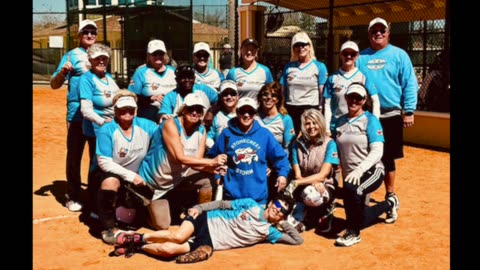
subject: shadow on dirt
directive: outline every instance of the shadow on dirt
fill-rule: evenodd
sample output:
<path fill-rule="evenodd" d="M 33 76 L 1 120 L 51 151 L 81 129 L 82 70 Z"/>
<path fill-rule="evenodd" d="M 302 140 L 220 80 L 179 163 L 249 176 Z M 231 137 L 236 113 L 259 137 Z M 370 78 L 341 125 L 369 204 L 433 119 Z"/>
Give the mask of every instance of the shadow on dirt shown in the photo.
<path fill-rule="evenodd" d="M 45 197 L 53 195 L 58 203 L 64 205 L 66 201 L 65 192 L 66 194 L 66 184 L 67 184 L 66 180 L 55 180 L 50 184 L 42 187 L 35 191 L 34 192 L 35 195 L 39 196 L 43 196 Z"/>

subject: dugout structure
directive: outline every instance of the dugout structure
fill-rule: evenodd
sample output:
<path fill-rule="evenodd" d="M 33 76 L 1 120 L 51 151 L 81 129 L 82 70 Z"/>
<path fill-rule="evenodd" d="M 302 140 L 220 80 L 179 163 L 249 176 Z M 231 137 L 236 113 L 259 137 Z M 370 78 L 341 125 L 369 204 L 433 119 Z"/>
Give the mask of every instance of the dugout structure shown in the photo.
<path fill-rule="evenodd" d="M 152 0 L 86 0 L 82 1 L 74 0 L 67 0 L 68 48 L 75 48 L 79 43 L 77 35 L 79 21 L 86 19 L 94 20 L 98 27 L 97 41 L 109 45 L 114 51 L 112 58 L 110 69 L 120 87 L 127 87 L 128 83 L 136 68 L 145 63 L 147 46 L 148 42 L 153 39 L 159 39 L 164 41 L 167 49 L 167 53 L 173 65 L 187 63 L 191 63 L 192 39 L 192 0 Z M 119 51 L 114 48 L 121 48 Z M 116 29 L 120 31 L 110 31 Z"/>

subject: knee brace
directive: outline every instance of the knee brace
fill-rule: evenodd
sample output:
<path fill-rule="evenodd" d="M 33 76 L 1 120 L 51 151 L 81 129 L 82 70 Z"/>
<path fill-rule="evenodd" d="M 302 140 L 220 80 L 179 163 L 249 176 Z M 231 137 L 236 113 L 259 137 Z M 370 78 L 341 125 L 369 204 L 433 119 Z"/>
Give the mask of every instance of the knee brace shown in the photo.
<path fill-rule="evenodd" d="M 97 202 L 97 206 L 99 218 L 101 222 L 105 229 L 114 228 L 115 226 L 115 207 L 117 196 L 117 192 L 110 190 L 104 190 L 100 189 L 98 192 Z"/>

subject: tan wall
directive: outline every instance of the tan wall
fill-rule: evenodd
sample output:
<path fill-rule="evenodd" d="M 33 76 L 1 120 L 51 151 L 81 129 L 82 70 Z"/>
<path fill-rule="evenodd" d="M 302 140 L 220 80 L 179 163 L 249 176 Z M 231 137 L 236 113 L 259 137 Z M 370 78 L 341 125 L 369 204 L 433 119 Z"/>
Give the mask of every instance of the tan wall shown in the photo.
<path fill-rule="evenodd" d="M 438 147 L 446 149 L 450 149 L 450 113 L 437 113 L 433 112 L 415 111 L 415 122 L 412 127 L 404 129 L 404 141 L 420 145 Z"/>

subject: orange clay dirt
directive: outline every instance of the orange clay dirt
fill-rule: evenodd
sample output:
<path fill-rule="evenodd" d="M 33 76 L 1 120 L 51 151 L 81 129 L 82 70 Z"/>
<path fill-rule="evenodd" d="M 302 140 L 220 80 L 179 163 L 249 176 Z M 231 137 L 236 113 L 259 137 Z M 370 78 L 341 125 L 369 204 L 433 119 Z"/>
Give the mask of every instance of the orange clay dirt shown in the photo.
<path fill-rule="evenodd" d="M 103 270 L 144 269 L 288 269 L 430 269 L 450 269 L 450 153 L 405 146 L 405 157 L 397 162 L 396 192 L 400 200 L 399 218 L 395 224 L 378 223 L 362 231 L 360 244 L 350 247 L 334 247 L 334 241 L 337 234 L 342 231 L 345 217 L 342 200 L 338 199 L 332 232 L 327 235 L 317 235 L 312 229 L 301 234 L 306 241 L 300 246 L 261 244 L 252 247 L 223 251 L 215 251 L 209 260 L 189 265 L 180 265 L 171 260 L 161 260 L 141 254 L 136 254 L 130 258 L 108 256 L 113 248 L 91 234 L 80 213 L 69 212 L 63 205 L 66 180 L 65 176 L 66 134 L 65 114 L 66 110 L 66 87 L 54 91 L 48 86 L 33 86 L 33 265 L 33 269 Z M 82 182 L 86 184 L 88 155 L 85 151 L 82 167 Z M 373 200 L 383 200 L 385 191 L 383 186 L 371 195 Z M 140 232 L 147 232 L 148 228 L 141 228 Z"/>

